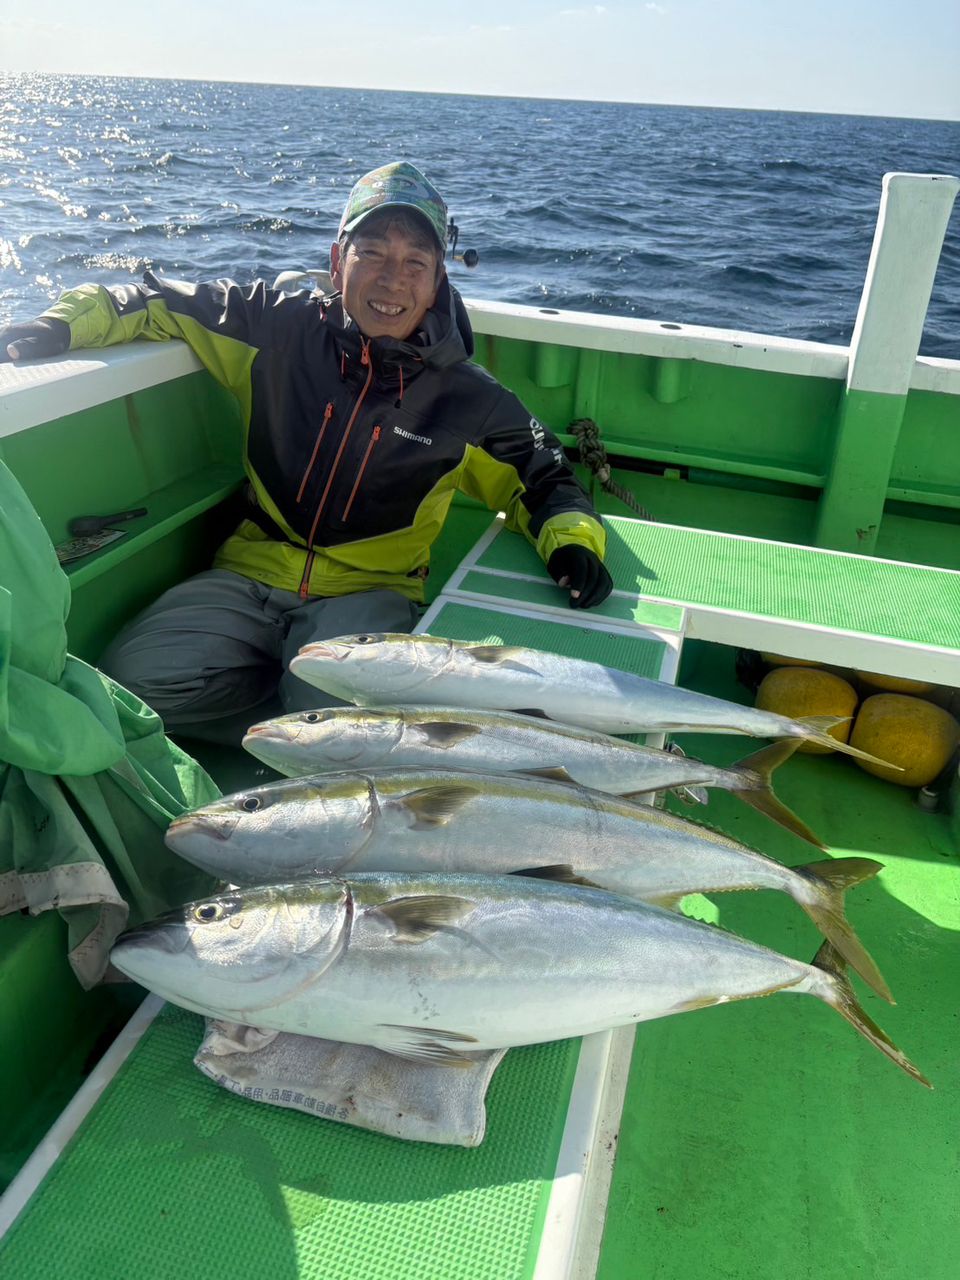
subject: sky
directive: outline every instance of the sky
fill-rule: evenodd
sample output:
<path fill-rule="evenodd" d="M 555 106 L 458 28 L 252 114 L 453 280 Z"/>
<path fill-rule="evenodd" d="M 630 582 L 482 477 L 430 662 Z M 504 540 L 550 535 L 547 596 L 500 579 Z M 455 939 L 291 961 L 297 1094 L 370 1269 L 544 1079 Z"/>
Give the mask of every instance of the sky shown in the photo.
<path fill-rule="evenodd" d="M 582 4 L 575 0 L 369 0 L 335 5 L 324 0 L 87 0 L 0 0 L 0 70 L 227 80 L 466 93 L 960 119 L 960 0 L 610 0 L 605 4 Z"/>

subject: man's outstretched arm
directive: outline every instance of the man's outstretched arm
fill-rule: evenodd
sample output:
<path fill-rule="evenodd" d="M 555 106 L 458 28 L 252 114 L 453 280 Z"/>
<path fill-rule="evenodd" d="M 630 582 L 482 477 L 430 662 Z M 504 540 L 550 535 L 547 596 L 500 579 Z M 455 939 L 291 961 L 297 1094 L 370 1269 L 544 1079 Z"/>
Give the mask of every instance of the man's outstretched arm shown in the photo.
<path fill-rule="evenodd" d="M 64 321 L 45 317 L 9 326 L 0 331 L 0 363 L 13 362 L 24 359 L 33 359 L 57 357 L 70 349 L 70 328 Z"/>

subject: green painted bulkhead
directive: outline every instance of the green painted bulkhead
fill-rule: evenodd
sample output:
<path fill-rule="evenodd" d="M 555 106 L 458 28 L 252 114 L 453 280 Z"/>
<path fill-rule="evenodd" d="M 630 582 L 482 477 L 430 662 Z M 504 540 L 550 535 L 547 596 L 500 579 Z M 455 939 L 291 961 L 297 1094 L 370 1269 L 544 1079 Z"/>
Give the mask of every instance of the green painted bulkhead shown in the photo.
<path fill-rule="evenodd" d="M 960 519 L 960 366 L 951 372 L 949 393 L 914 389 L 905 397 L 847 390 L 840 360 L 834 376 L 780 372 L 698 359 L 578 349 L 501 336 L 480 335 L 476 356 L 571 446 L 570 424 L 585 417 L 595 421 L 613 467 L 613 480 L 630 491 L 656 520 L 951 567 L 960 564 L 956 526 Z M 877 528 L 860 529 L 854 516 L 853 490 L 881 513 Z M 620 500 L 596 493 L 601 509 L 617 514 L 629 513 Z M 892 447 L 878 448 L 882 434 Z"/>

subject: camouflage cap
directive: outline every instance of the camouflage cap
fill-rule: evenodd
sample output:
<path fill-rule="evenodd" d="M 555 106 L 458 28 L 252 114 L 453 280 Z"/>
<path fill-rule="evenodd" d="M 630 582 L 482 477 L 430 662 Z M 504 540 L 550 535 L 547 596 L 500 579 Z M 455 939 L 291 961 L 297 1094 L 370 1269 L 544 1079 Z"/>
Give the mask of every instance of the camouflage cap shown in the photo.
<path fill-rule="evenodd" d="M 445 251 L 447 243 L 447 207 L 439 193 L 420 171 L 409 162 L 393 162 L 369 172 L 358 180 L 350 192 L 339 226 L 338 236 L 355 231 L 366 218 L 383 207 L 396 206 L 405 207 L 421 214 Z"/>

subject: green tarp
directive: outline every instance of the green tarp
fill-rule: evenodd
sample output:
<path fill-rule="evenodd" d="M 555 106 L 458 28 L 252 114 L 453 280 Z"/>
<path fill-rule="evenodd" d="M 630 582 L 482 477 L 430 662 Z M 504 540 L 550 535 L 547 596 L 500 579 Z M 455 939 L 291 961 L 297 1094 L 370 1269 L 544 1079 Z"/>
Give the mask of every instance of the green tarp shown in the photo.
<path fill-rule="evenodd" d="M 212 881 L 174 855 L 163 844 L 163 831 L 174 816 L 219 794 L 216 786 L 199 765 L 165 738 L 161 719 L 137 698 L 67 651 L 66 623 L 71 591 L 46 531 L 17 480 L 0 461 L 0 915 L 25 909 L 35 914 L 56 908 L 67 921 L 70 961 L 82 985 L 91 986 L 104 976 L 110 946 L 120 930 L 207 891 Z"/>

